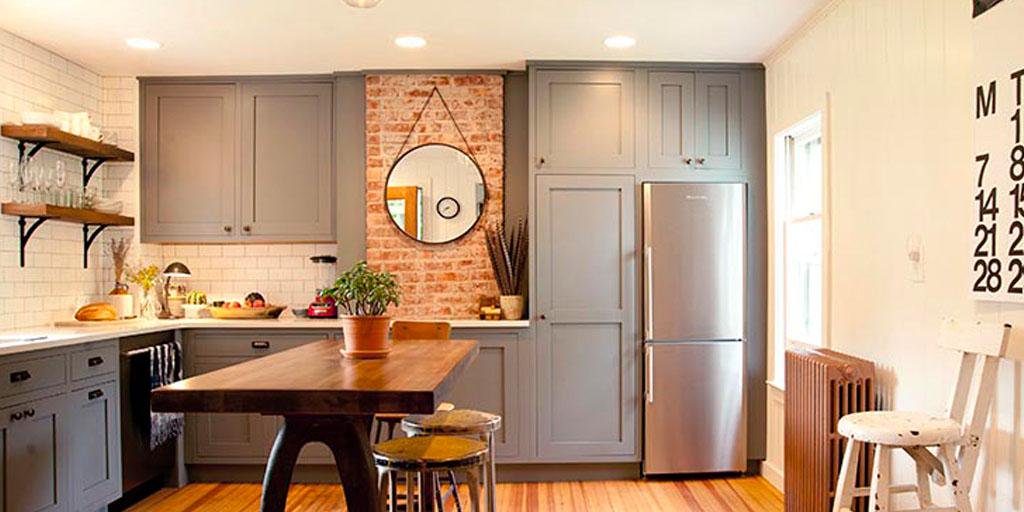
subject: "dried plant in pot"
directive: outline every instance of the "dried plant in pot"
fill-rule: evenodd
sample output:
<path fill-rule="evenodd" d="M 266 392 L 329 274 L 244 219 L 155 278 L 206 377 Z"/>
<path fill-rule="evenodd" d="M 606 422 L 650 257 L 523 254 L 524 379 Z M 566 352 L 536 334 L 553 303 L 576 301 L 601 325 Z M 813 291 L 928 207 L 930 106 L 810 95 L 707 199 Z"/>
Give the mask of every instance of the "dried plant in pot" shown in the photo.
<path fill-rule="evenodd" d="M 500 293 L 499 299 L 503 318 L 507 320 L 519 320 L 523 316 L 525 301 L 523 294 L 525 287 L 528 237 L 526 221 L 520 220 L 511 235 L 507 237 L 504 227 L 500 224 L 491 227 L 486 230 L 486 239 L 488 252 Z"/>
<path fill-rule="evenodd" d="M 393 274 L 371 270 L 365 261 L 361 261 L 339 276 L 332 287 L 323 292 L 334 298 L 338 307 L 346 313 L 340 316 L 344 333 L 344 347 L 341 352 L 346 358 L 384 358 L 390 351 L 388 333 L 390 321 L 387 311 L 391 305 L 398 306 L 400 299 L 400 288 Z"/>

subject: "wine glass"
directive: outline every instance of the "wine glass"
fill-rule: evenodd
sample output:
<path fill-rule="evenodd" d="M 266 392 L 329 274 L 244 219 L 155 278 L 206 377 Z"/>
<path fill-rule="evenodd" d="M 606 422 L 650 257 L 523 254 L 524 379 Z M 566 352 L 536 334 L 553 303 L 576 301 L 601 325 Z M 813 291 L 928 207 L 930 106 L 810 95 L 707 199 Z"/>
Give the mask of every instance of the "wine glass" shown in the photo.
<path fill-rule="evenodd" d="M 55 196 L 56 198 L 55 204 L 66 207 L 71 205 L 69 204 L 67 191 L 66 174 L 64 170 L 64 163 L 62 160 L 58 160 L 56 164 L 56 178 L 55 176 L 56 192 Z"/>
<path fill-rule="evenodd" d="M 44 170 L 38 162 L 30 165 L 31 193 L 33 202 L 40 203 L 45 203 Z"/>

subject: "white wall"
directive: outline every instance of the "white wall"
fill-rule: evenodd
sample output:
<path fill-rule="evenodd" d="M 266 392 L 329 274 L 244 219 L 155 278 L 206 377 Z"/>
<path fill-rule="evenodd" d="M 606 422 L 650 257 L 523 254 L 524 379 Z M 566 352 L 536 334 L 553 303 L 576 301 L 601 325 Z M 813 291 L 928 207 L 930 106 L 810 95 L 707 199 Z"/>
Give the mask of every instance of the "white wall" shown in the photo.
<path fill-rule="evenodd" d="M 891 407 L 942 412 L 953 383 L 956 356 L 935 347 L 936 332 L 943 316 L 999 322 L 1024 321 L 1024 307 L 975 302 L 969 296 L 973 169 L 972 165 L 971 2 L 967 0 L 842 0 L 833 2 L 766 62 L 768 138 L 824 106 L 826 92 L 831 96 L 830 126 L 832 223 L 831 326 L 827 336 L 832 348 L 875 361 L 881 373 L 882 392 Z M 1024 440 L 1020 365 L 1005 364 L 1001 367 L 999 393 L 984 448 L 975 495 L 981 511 L 1024 511 Z M 918 234 L 923 241 L 925 282 L 911 282 L 906 248 L 908 237 Z M 897 456 L 898 467 L 908 476 L 906 459 Z M 769 325 L 769 340 L 774 339 L 774 325 Z"/>

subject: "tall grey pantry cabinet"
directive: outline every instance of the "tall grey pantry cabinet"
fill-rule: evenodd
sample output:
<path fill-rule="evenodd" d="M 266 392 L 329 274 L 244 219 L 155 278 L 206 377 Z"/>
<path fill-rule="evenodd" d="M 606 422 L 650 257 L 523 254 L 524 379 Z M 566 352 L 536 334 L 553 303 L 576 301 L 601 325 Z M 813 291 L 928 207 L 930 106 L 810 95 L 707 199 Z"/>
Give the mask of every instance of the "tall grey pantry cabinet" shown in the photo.
<path fill-rule="evenodd" d="M 635 278 L 642 269 L 637 241 L 639 184 L 650 181 L 738 182 L 748 184 L 750 231 L 748 276 L 763 270 L 764 164 L 763 67 L 745 64 L 601 63 L 541 61 L 528 63 L 530 82 L 529 156 L 531 248 L 531 314 L 535 336 L 535 459 L 544 462 L 634 463 L 641 461 L 640 424 L 643 367 L 638 323 L 640 286 Z M 749 352 L 750 382 L 763 382 L 763 312 L 762 279 L 751 280 L 747 339 L 760 349 Z M 754 439 L 748 452 L 755 459 L 763 453 L 763 440 Z M 754 411 L 751 421 L 763 423 L 763 415 Z M 763 430 L 751 423 L 750 432 Z"/>
<path fill-rule="evenodd" d="M 537 285 L 534 298 L 539 315 L 536 322 L 538 407 L 537 448 L 542 457 L 569 460 L 594 458 L 635 460 L 637 425 L 636 349 L 634 331 L 634 194 L 632 177 L 616 176 L 543 175 L 536 178 L 537 209 L 536 266 Z"/>
<path fill-rule="evenodd" d="M 172 79 L 142 79 L 142 237 L 145 242 L 217 242 L 334 241 L 333 81 L 293 77 L 288 80 L 256 78 L 225 83 L 216 79 L 176 82 Z"/>

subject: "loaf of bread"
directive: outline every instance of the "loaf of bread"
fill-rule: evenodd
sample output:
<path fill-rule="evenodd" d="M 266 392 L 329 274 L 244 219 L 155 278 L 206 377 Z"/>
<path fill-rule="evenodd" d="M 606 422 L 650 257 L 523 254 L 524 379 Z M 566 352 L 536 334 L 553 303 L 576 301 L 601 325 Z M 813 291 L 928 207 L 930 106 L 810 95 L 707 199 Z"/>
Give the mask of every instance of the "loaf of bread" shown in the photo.
<path fill-rule="evenodd" d="M 117 311 L 113 306 L 107 303 L 92 303 L 78 309 L 75 314 L 76 321 L 108 321 L 117 319 Z"/>

